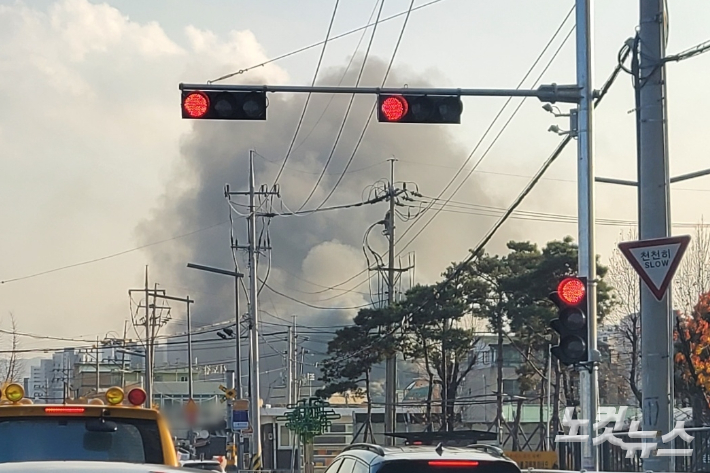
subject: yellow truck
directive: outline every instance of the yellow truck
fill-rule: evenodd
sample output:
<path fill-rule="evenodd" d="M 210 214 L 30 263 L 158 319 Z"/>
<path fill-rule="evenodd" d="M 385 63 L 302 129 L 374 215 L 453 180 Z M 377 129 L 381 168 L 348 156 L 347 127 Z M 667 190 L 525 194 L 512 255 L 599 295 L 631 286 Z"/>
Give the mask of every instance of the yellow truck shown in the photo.
<path fill-rule="evenodd" d="M 0 391 L 0 438 L 3 446 L 0 450 L 0 463 L 39 461 L 101 461 L 158 464 L 176 467 L 180 466 L 171 434 L 166 422 L 157 410 L 142 407 L 146 399 L 146 392 L 136 387 L 126 394 L 119 386 L 107 390 L 103 399 L 97 398 L 89 400 L 68 400 L 62 404 L 35 404 L 25 397 L 24 388 L 17 384 L 10 384 Z"/>

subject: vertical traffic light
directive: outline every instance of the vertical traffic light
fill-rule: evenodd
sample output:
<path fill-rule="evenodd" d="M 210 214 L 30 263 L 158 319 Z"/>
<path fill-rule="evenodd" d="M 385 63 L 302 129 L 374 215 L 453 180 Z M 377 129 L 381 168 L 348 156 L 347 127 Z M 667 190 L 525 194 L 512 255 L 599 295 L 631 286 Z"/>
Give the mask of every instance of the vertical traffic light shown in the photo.
<path fill-rule="evenodd" d="M 459 96 L 415 95 L 388 95 L 380 94 L 378 98 L 378 122 L 403 123 L 460 124 L 463 106 Z"/>
<path fill-rule="evenodd" d="M 267 101 L 265 92 L 246 92 L 183 90 L 181 99 L 182 119 L 227 120 L 266 120 Z"/>
<path fill-rule="evenodd" d="M 559 335 L 559 345 L 552 347 L 551 352 L 562 364 L 568 366 L 588 361 L 588 345 L 587 284 L 586 278 L 576 277 L 567 277 L 559 283 L 556 291 L 548 297 L 554 302 L 558 309 L 558 318 L 553 320 L 550 325 Z"/>

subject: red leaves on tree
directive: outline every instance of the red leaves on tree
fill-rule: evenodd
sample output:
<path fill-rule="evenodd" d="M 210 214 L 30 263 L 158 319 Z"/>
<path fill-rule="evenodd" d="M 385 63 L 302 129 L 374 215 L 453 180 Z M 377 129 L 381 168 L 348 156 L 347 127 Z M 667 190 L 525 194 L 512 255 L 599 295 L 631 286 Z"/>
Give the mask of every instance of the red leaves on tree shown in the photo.
<path fill-rule="evenodd" d="M 674 334 L 677 350 L 675 357 L 676 364 L 685 380 L 693 383 L 702 389 L 706 396 L 710 391 L 710 293 L 702 294 L 691 315 L 676 314 L 676 329 Z"/>

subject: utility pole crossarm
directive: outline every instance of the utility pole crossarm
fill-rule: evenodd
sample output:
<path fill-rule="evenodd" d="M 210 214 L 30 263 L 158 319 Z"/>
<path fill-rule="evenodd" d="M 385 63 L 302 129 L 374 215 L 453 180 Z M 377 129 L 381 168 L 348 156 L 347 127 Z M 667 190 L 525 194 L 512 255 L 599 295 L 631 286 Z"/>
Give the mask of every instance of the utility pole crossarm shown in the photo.
<path fill-rule="evenodd" d="M 190 90 L 236 92 L 289 93 L 315 93 L 338 94 L 373 95 L 400 95 L 404 94 L 417 95 L 440 95 L 492 97 L 537 97 L 540 101 L 552 103 L 560 102 L 567 103 L 578 103 L 581 98 L 580 88 L 576 85 L 560 85 L 554 84 L 542 85 L 536 89 L 529 90 L 521 89 L 484 89 L 462 88 L 391 88 L 369 87 L 329 86 L 301 86 L 237 85 L 211 84 L 182 84 L 178 85 L 181 91 Z"/>

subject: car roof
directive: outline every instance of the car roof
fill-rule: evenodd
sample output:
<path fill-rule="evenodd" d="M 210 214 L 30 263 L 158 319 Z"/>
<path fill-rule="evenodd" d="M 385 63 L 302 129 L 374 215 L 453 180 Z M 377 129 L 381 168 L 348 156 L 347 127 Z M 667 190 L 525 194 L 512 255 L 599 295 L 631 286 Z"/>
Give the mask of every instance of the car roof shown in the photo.
<path fill-rule="evenodd" d="M 355 456 L 369 463 L 380 461 L 411 460 L 432 460 L 461 459 L 481 461 L 501 461 L 515 463 L 504 455 L 500 449 L 486 445 L 473 445 L 469 447 L 433 446 L 406 446 L 386 447 L 364 444 L 355 444 L 343 451 L 342 456 Z"/>
<path fill-rule="evenodd" d="M 40 472 L 44 471 L 51 472 L 78 472 L 91 473 L 95 472 L 108 473 L 160 473 L 185 472 L 182 469 L 160 465 L 137 464 L 112 462 L 70 461 L 41 461 L 39 462 L 22 462 L 0 463 L 0 473 L 9 473 Z"/>
<path fill-rule="evenodd" d="M 107 411 L 115 418 L 157 419 L 161 416 L 156 410 L 139 407 L 123 405 L 74 404 L 17 404 L 15 405 L 0 405 L 0 418 L 11 417 L 60 417 L 64 414 L 60 412 L 56 412 L 50 415 L 46 411 L 47 408 L 62 409 L 67 409 L 78 408 L 84 410 L 79 413 L 67 413 L 66 415 L 72 417 L 98 417 L 104 415 Z"/>

